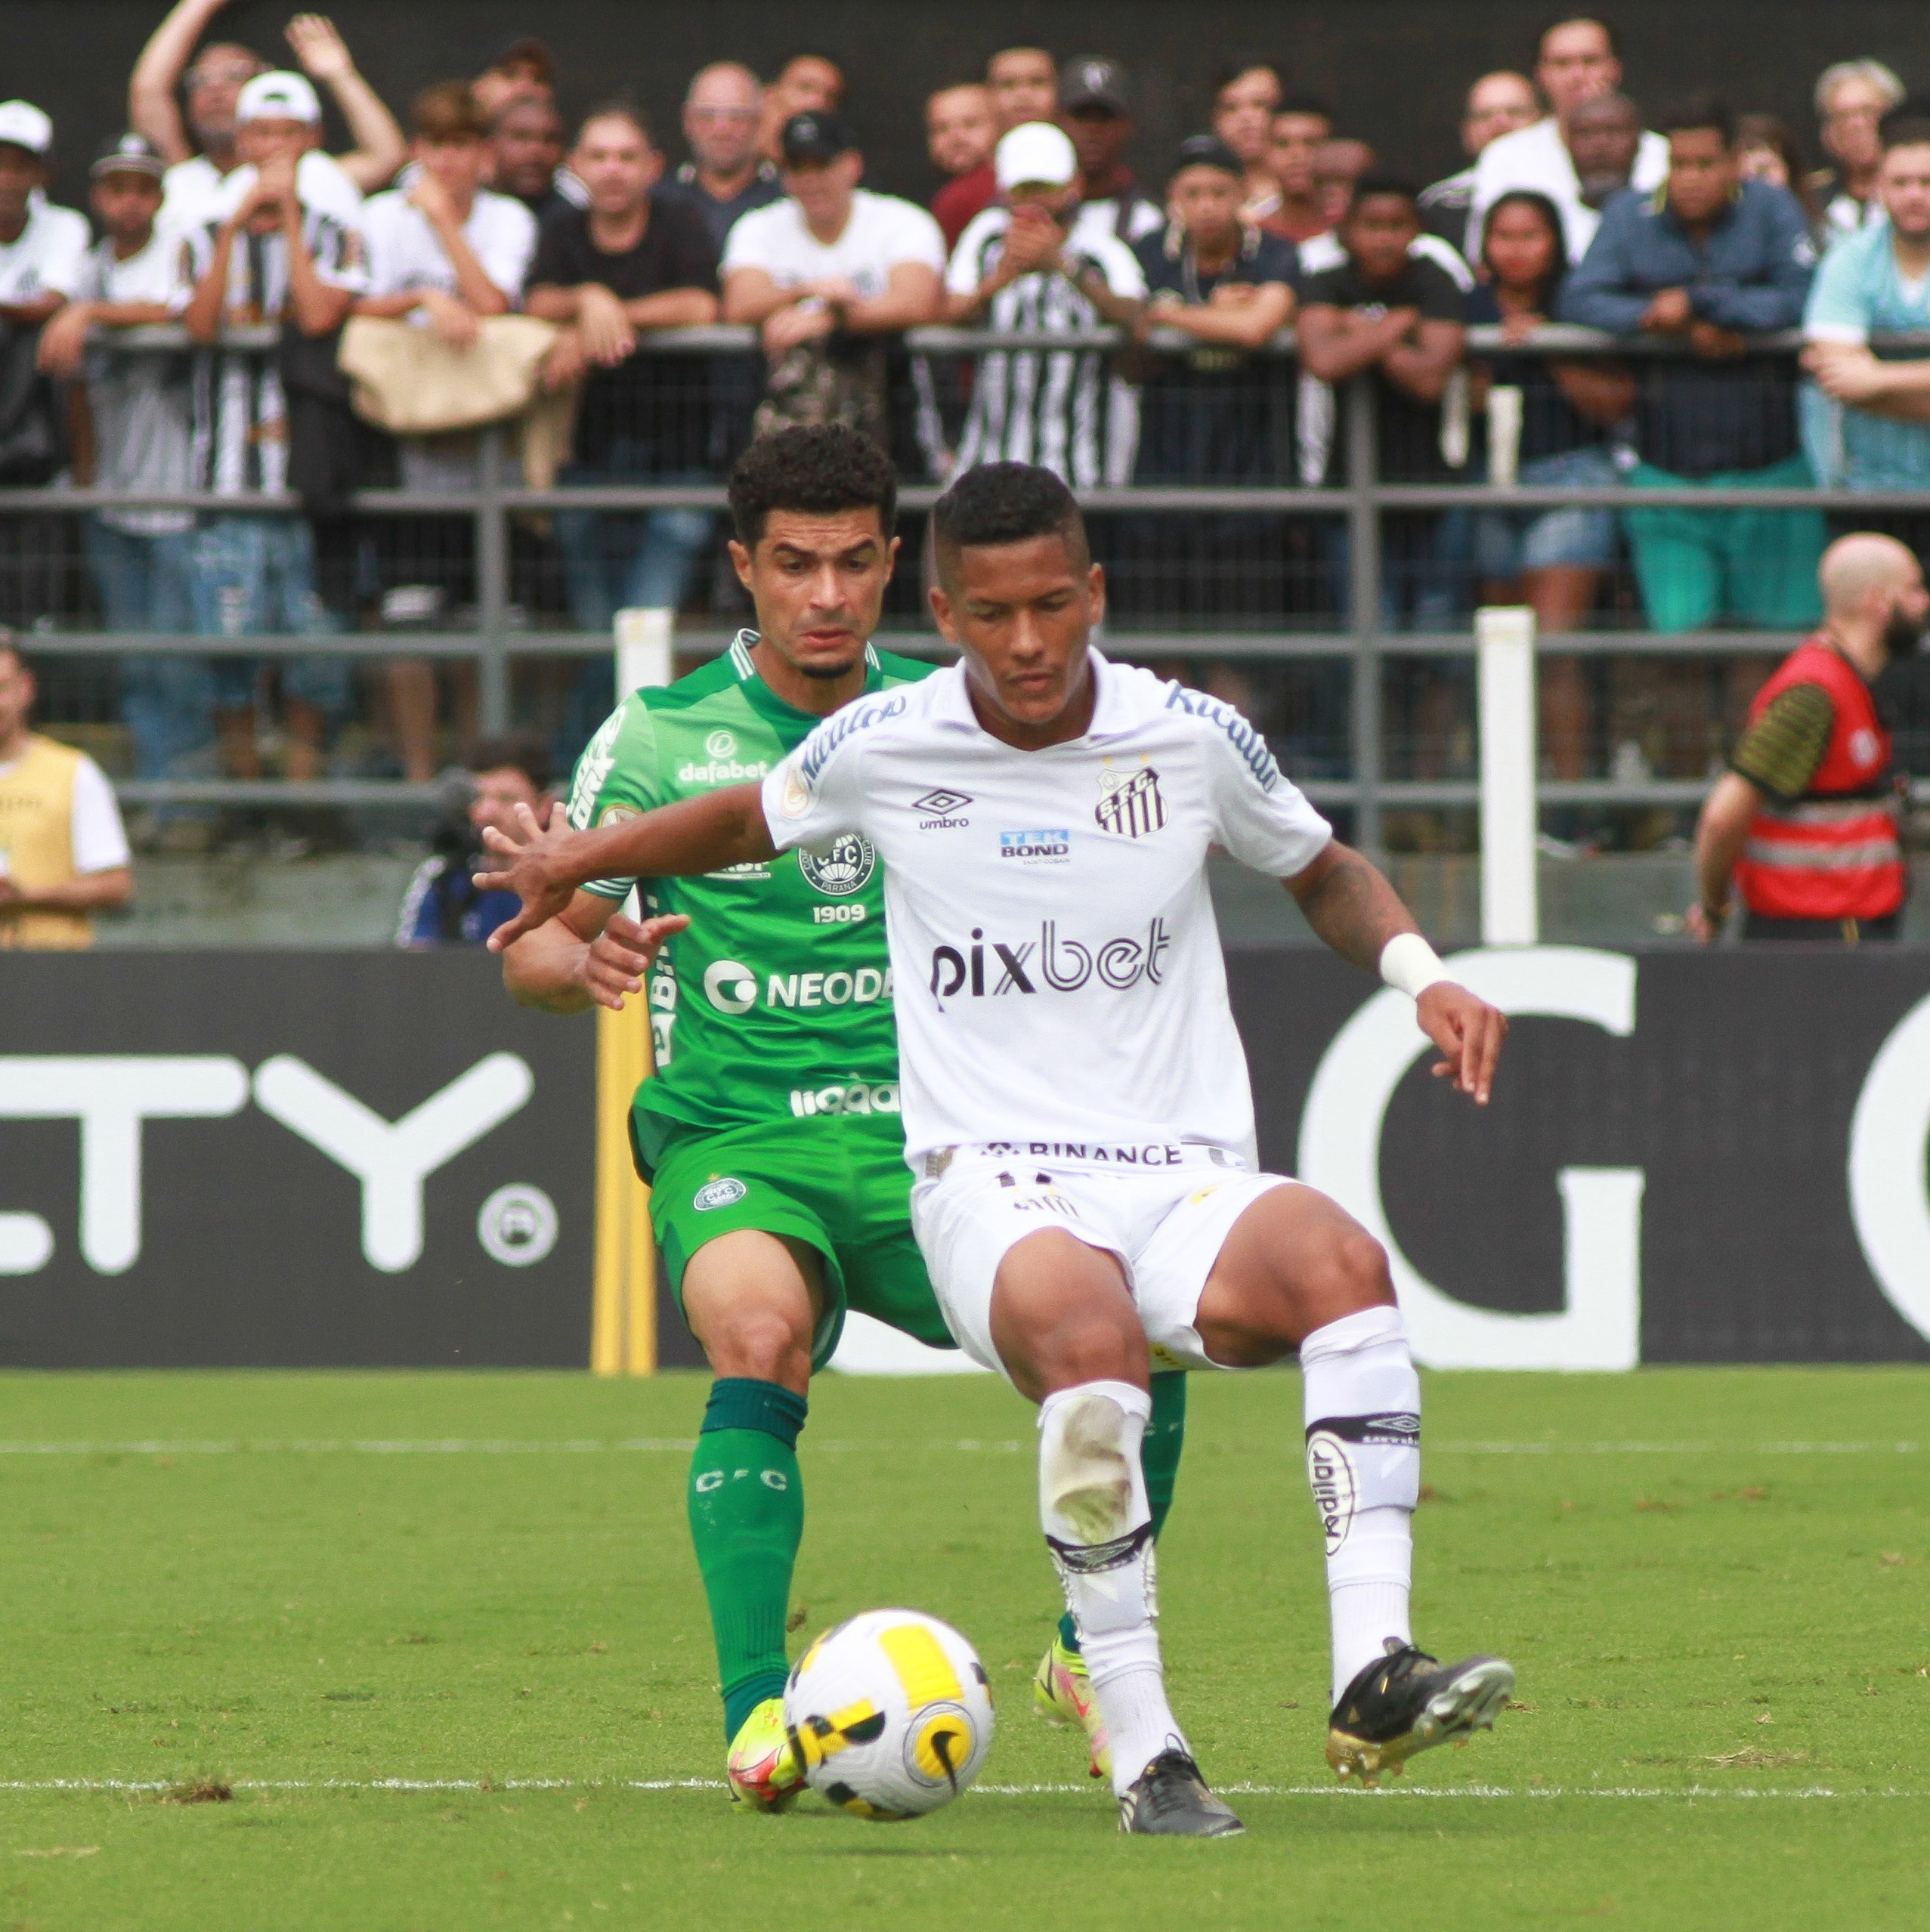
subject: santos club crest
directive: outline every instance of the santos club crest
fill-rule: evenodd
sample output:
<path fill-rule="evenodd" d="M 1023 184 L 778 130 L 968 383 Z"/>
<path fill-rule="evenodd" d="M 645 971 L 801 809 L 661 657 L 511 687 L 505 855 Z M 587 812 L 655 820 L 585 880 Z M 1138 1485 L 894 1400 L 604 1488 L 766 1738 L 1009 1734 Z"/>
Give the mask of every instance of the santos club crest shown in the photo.
<path fill-rule="evenodd" d="M 1157 771 L 1148 765 L 1131 773 L 1106 770 L 1100 774 L 1100 800 L 1094 812 L 1097 824 L 1106 832 L 1132 839 L 1140 838 L 1160 829 L 1167 821 L 1166 806 L 1160 790 Z"/>
<path fill-rule="evenodd" d="M 815 853 L 801 847 L 796 854 L 799 868 L 809 883 L 821 893 L 834 897 L 846 897 L 861 889 L 870 880 L 875 867 L 875 851 L 871 842 L 860 834 L 846 833 L 840 836 L 824 852 Z"/>

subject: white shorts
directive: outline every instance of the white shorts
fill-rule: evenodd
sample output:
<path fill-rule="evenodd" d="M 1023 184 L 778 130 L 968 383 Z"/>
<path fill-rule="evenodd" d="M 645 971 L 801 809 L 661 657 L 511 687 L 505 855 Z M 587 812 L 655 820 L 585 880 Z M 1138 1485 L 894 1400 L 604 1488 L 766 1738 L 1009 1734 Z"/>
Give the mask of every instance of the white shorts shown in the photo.
<path fill-rule="evenodd" d="M 1208 1358 L 1195 1326 L 1200 1297 L 1227 1235 L 1242 1212 L 1264 1192 L 1293 1183 L 1280 1176 L 1251 1171 L 1219 1150 L 1192 1145 L 1129 1151 L 1172 1157 L 1170 1161 L 1123 1167 L 1051 1158 L 1055 1144 L 1042 1142 L 957 1148 L 936 1174 L 916 1184 L 911 1199 L 913 1228 L 948 1328 L 963 1352 L 984 1366 L 1004 1372 L 991 1340 L 991 1307 L 996 1275 L 1007 1250 L 1028 1235 L 1054 1227 L 1119 1260 L 1152 1351 L 1154 1368 L 1223 1368 Z"/>

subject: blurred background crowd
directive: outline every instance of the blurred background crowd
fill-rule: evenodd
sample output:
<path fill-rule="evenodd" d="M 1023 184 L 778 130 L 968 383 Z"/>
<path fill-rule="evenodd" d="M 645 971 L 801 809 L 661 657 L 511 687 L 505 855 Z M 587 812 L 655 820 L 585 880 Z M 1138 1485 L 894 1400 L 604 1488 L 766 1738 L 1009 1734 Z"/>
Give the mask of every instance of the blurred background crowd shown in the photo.
<path fill-rule="evenodd" d="M 141 51 L 116 125 L 60 126 L 31 98 L 0 103 L 0 487 L 90 490 L 98 503 L 0 503 L 0 615 L 37 657 L 39 716 L 117 776 L 158 781 L 514 772 L 534 796 L 572 759 L 611 701 L 609 655 L 521 655 L 509 698 L 517 737 L 486 747 L 475 657 L 330 647 L 345 638 L 553 632 L 606 640 L 619 610 L 668 607 L 713 646 L 748 617 L 723 546 L 715 490 L 748 440 L 784 423 L 845 420 L 878 437 L 914 489 L 999 456 L 1047 462 L 1090 497 L 1117 645 L 1208 685 L 1253 716 L 1297 776 L 1349 776 L 1351 665 L 1254 646 L 1359 623 L 1345 503 L 1306 495 L 1371 480 L 1434 493 L 1380 515 L 1378 626 L 1389 637 L 1464 632 L 1477 604 L 1526 601 L 1548 635 L 1618 630 L 1643 641 L 1732 631 L 1761 645 L 1703 656 L 1547 651 L 1541 697 L 1544 774 L 1557 780 L 1700 778 L 1721 765 L 1767 665 L 1817 617 L 1816 564 L 1835 527 L 1887 529 L 1922 552 L 1930 518 L 1905 502 L 1930 476 L 1930 111 L 1882 60 L 1845 57 L 1814 77 L 1812 119 L 1794 123 L 1690 86 L 1634 95 L 1613 26 L 1591 15 L 1552 21 L 1507 66 L 1467 76 L 1458 168 L 1431 182 L 1391 168 L 1282 54 L 1228 50 L 1190 125 L 1141 134 L 1150 75 L 1106 50 L 1002 45 L 924 98 L 926 168 L 886 177 L 867 147 L 882 104 L 855 97 L 837 48 L 808 45 L 775 64 L 716 60 L 688 75 L 675 117 L 648 113 L 610 73 L 564 72 L 543 39 L 518 37 L 405 99 L 385 100 L 328 19 L 298 15 L 276 45 L 224 38 L 221 0 L 180 0 Z M 1467 660 L 1418 652 L 1384 666 L 1387 776 L 1452 780 L 1473 771 Z M 1680 811 L 1574 809 L 1559 829 L 1594 846 L 1679 839 Z M 235 833 L 236 818 L 184 807 L 144 811 L 136 842 L 197 849 Z M 1699 506 L 1690 492 L 1822 487 L 1873 495 L 1871 508 Z M 1930 704 L 1901 666 L 1885 691 L 1906 761 L 1930 771 Z M 315 640 L 257 655 L 138 649 L 152 635 Z M 919 628 L 920 517 L 914 506 L 888 622 Z M 1451 847 L 1466 828 L 1440 812 L 1390 822 L 1389 837 Z M 1511 485 L 1597 493 L 1593 502 L 1496 505 L 1483 493 Z M 475 492 L 552 491 L 487 530 Z M 61 655 L 61 632 L 116 640 L 113 654 Z M 627 487 L 670 499 L 619 506 L 569 493 Z M 84 210 L 53 193 L 85 154 Z M 1160 492 L 1240 491 L 1203 505 Z"/>

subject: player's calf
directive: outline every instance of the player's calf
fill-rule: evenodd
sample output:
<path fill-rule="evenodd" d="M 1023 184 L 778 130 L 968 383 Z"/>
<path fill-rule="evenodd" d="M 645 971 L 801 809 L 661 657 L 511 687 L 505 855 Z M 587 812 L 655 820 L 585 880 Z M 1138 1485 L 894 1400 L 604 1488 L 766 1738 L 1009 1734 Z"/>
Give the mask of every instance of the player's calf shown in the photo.
<path fill-rule="evenodd" d="M 1152 1529 L 1140 1462 L 1141 1439 L 1152 1407 L 1146 1392 L 1127 1383 L 1102 1380 L 1054 1391 L 1041 1408 L 1041 1520 L 1078 1632 L 1093 1692 L 1111 1737 L 1114 1791 L 1121 1801 L 1122 1827 L 1131 1832 L 1219 1836 L 1239 1826 L 1201 1782 L 1166 1696 L 1156 1625 L 1156 1570 Z"/>

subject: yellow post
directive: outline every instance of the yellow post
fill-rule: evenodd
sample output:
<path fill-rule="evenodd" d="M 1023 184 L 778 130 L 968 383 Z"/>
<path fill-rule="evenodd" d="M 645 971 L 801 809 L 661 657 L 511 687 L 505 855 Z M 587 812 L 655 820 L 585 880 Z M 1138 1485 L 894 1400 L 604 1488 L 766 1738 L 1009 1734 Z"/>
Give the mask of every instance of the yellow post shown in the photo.
<path fill-rule="evenodd" d="M 629 1117 L 636 1089 L 654 1068 L 647 994 L 632 998 L 620 1012 L 598 1007 L 596 1093 L 596 1208 L 591 1367 L 598 1375 L 649 1375 L 655 1371 L 657 1352 L 654 1239 L 648 1213 L 649 1191 L 636 1175 L 629 1137 Z M 673 678 L 673 611 L 627 609 L 615 614 L 616 685 L 620 693 L 667 685 Z M 623 910 L 639 917 L 634 894 Z"/>
<path fill-rule="evenodd" d="M 627 1121 L 634 1095 L 651 1067 L 647 1001 L 637 997 L 620 1012 L 598 1009 L 596 1211 L 591 1367 L 598 1375 L 650 1375 L 656 1366 L 654 1250 L 648 1210 L 649 1192 L 634 1172 Z"/>

